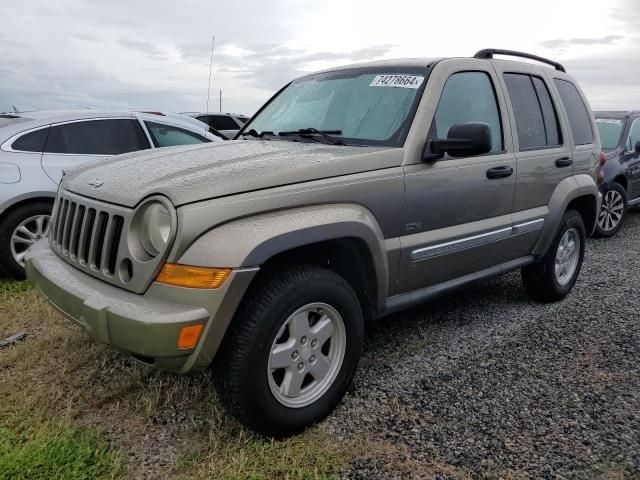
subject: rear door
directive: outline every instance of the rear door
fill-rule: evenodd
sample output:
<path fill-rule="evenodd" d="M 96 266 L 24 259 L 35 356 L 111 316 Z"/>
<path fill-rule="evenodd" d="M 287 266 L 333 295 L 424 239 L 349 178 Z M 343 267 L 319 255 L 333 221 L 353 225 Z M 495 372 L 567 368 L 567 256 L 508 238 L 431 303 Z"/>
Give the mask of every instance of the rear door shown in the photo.
<path fill-rule="evenodd" d="M 600 144 L 594 117 L 584 95 L 576 83 L 566 74 L 556 71 L 550 71 L 549 74 L 558 93 L 564 116 L 569 127 L 569 132 L 572 140 L 573 170 L 574 175 L 583 174 L 594 175 L 599 164 Z"/>
<path fill-rule="evenodd" d="M 560 101 L 550 79 L 541 68 L 523 63 L 498 61 L 494 65 L 509 104 L 509 115 L 513 129 L 513 140 L 517 163 L 517 178 L 512 218 L 515 233 L 519 234 L 519 247 L 530 254 L 539 237 L 549 212 L 548 203 L 559 182 L 573 174 L 574 153 L 571 147 L 571 138 L 561 119 Z"/>
<path fill-rule="evenodd" d="M 94 119 L 82 120 L 51 125 L 42 156 L 42 167 L 47 174 L 54 182 L 59 183 L 63 170 L 88 162 L 111 156 L 150 148 L 150 145 L 138 120 L 129 118 L 113 118 L 109 119 Z"/>

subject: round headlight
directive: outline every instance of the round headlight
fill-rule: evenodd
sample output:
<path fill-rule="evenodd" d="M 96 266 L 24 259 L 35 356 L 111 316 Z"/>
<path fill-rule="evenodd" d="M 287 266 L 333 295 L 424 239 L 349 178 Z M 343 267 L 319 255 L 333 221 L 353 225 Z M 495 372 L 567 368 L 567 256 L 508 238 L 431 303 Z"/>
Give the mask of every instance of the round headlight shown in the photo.
<path fill-rule="evenodd" d="M 170 238 L 171 232 L 171 216 L 169 211 L 166 206 L 159 202 L 152 202 L 145 206 L 141 217 L 142 223 L 140 227 L 140 240 L 147 253 L 152 256 L 156 256 L 165 249 Z"/>

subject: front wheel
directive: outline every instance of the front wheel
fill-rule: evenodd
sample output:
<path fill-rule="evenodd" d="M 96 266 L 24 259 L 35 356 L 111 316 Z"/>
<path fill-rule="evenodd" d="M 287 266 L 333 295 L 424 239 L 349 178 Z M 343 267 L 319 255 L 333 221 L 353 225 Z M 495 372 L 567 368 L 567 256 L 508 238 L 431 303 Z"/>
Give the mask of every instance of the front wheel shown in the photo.
<path fill-rule="evenodd" d="M 9 277 L 20 280 L 25 278 L 25 258 L 35 242 L 47 236 L 49 232 L 51 211 L 52 207 L 50 203 L 40 201 L 23 205 L 9 212 L 0 224 L 0 265 Z"/>
<path fill-rule="evenodd" d="M 214 377 L 217 389 L 227 409 L 248 427 L 266 435 L 280 437 L 293 434 L 322 419 L 340 402 L 352 379 L 362 349 L 363 321 L 358 298 L 349 284 L 334 271 L 311 265 L 296 265 L 272 272 L 268 281 L 265 275 L 240 308 L 226 336 L 224 344 L 214 366 Z"/>
<path fill-rule="evenodd" d="M 623 226 L 626 216 L 628 207 L 626 191 L 622 185 L 614 182 L 610 185 L 608 190 L 604 193 L 601 208 L 596 226 L 595 233 L 598 237 L 602 237 L 606 238 L 614 236 Z"/>
<path fill-rule="evenodd" d="M 533 299 L 543 302 L 553 302 L 563 299 L 572 289 L 579 275 L 583 261 L 586 238 L 586 233 L 584 223 L 579 213 L 570 209 L 564 215 L 559 229 L 549 250 L 540 262 L 522 268 L 522 279 L 524 288 Z"/>

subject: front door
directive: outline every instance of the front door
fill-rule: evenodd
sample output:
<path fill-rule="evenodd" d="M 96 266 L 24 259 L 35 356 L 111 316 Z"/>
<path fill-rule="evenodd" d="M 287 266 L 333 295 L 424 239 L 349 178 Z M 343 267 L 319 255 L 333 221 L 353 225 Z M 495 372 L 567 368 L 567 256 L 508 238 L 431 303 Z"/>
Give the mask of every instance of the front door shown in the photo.
<path fill-rule="evenodd" d="M 489 125 L 492 133 L 492 151 L 486 155 L 464 158 L 445 157 L 439 160 L 405 165 L 406 181 L 405 235 L 401 239 L 401 278 L 398 293 L 414 290 L 436 284 L 499 264 L 511 257 L 509 238 L 511 234 L 511 211 L 515 188 L 515 160 L 508 127 L 506 110 L 491 64 L 470 59 L 443 61 L 436 65 L 430 77 L 425 95 L 439 99 L 435 113 L 422 125 L 425 139 L 446 138 L 451 125 L 463 122 L 483 122 Z"/>

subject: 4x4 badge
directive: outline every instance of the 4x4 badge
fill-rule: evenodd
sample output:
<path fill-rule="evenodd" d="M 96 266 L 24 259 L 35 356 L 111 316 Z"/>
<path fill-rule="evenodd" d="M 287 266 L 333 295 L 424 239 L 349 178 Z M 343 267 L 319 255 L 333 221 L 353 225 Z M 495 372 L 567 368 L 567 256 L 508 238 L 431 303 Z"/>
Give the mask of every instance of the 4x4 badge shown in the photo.
<path fill-rule="evenodd" d="M 96 178 L 96 179 L 90 182 L 89 185 L 90 186 L 94 188 L 98 188 L 102 186 L 104 182 L 101 180 Z"/>

